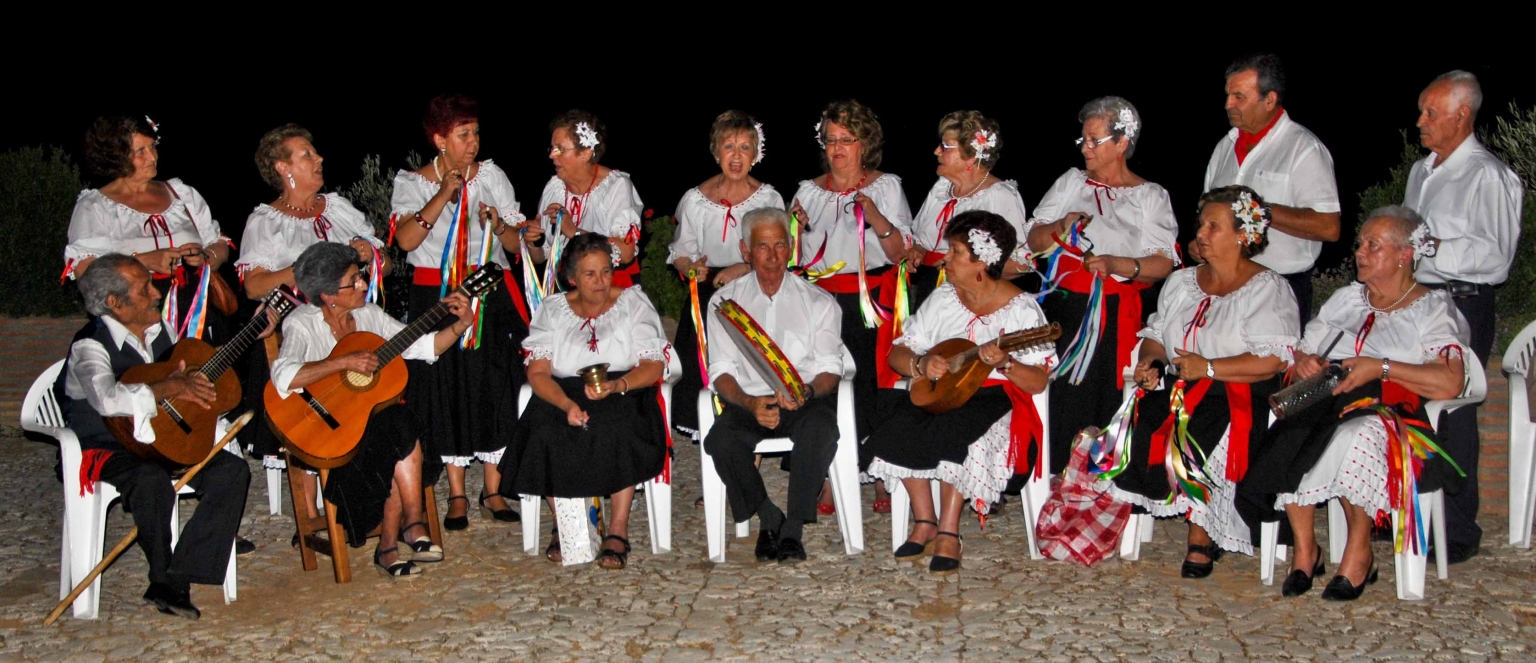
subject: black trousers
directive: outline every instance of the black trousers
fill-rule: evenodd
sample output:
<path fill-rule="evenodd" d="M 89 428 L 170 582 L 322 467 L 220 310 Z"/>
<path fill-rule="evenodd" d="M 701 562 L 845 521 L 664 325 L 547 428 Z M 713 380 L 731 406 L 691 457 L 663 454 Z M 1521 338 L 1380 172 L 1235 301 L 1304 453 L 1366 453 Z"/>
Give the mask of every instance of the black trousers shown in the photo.
<path fill-rule="evenodd" d="M 1476 520 L 1480 505 L 1477 471 L 1480 453 L 1480 438 L 1476 405 L 1468 405 L 1441 416 L 1440 441 L 1444 449 L 1467 475 L 1460 493 L 1446 495 L 1446 520 L 1448 541 L 1453 548 L 1462 548 L 1480 545 L 1482 531 Z M 1471 334 L 1471 348 L 1481 362 L 1486 362 L 1491 351 L 1495 333 L 1494 293 L 1492 285 L 1478 285 L 1475 295 L 1453 298 L 1455 305 L 1468 322 Z M 1442 289 L 1442 284 L 1426 284 L 1431 288 Z"/>
<path fill-rule="evenodd" d="M 1298 304 L 1300 324 L 1303 331 L 1312 317 L 1313 299 L 1312 270 L 1308 269 L 1302 272 L 1284 275 L 1283 276 L 1290 285 Z"/>
<path fill-rule="evenodd" d="M 137 541 L 150 565 L 149 580 L 185 590 L 192 583 L 216 585 L 223 583 L 232 547 L 243 513 L 250 480 L 250 470 L 245 460 L 228 453 L 218 452 L 188 484 L 201 495 L 192 518 L 181 532 L 174 553 L 171 546 L 171 512 L 177 498 L 169 472 L 158 463 L 144 460 L 130 453 L 120 451 L 112 454 L 103 466 L 101 480 L 113 485 L 122 495 L 125 508 L 131 513 L 139 532 Z"/>
<path fill-rule="evenodd" d="M 759 470 L 754 464 L 756 445 L 765 438 L 788 437 L 793 443 L 786 511 L 787 517 L 806 523 L 817 521 L 817 501 L 824 479 L 837 450 L 839 434 L 837 423 L 836 393 L 830 396 L 814 399 L 798 410 L 780 412 L 779 427 L 771 429 L 761 426 L 750 411 L 728 402 L 703 442 L 705 450 L 712 456 L 715 467 L 725 486 L 735 523 L 749 520 L 769 498 Z"/>

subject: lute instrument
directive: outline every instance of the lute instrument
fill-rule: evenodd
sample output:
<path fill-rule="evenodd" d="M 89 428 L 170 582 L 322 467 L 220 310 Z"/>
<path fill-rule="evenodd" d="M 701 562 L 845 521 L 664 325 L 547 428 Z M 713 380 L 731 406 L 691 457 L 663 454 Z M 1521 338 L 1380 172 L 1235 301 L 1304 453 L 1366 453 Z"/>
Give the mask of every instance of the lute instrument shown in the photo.
<path fill-rule="evenodd" d="M 930 414 L 939 414 L 962 406 L 976 393 L 987 380 L 993 369 L 979 360 L 979 346 L 968 339 L 958 338 L 938 343 L 927 353 L 944 358 L 948 364 L 947 372 L 939 381 L 917 377 L 911 378 L 910 395 L 912 403 Z M 1046 345 L 1055 341 L 1062 334 L 1059 322 L 1043 326 L 1004 334 L 995 341 L 999 348 L 1005 352 Z"/>
<path fill-rule="evenodd" d="M 125 384 L 151 384 L 171 376 L 184 361 L 188 372 L 200 374 L 213 383 L 217 397 L 208 409 L 179 398 L 162 399 L 157 402 L 158 414 L 149 420 L 156 437 L 152 444 L 141 443 L 133 436 L 133 417 L 103 417 L 108 429 L 125 449 L 144 459 L 156 461 L 177 468 L 191 467 L 206 458 L 215 440 L 217 418 L 240 404 L 242 397 L 241 383 L 230 367 L 268 327 L 268 316 L 263 313 L 255 317 L 229 342 L 216 349 L 200 339 L 186 338 L 176 343 L 166 361 L 136 366 L 124 372 L 118 382 Z M 284 286 L 269 294 L 264 301 L 265 307 L 277 314 L 279 321 L 295 308 L 293 295 Z"/>
<path fill-rule="evenodd" d="M 345 370 L 329 375 L 283 398 L 277 392 L 275 383 L 269 383 L 263 395 L 268 424 L 288 451 L 315 469 L 332 469 L 346 464 L 354 456 L 372 414 L 396 404 L 407 386 L 408 372 L 401 354 L 422 336 L 437 330 L 438 323 L 450 313 L 446 302 L 440 302 L 388 340 L 370 332 L 358 331 L 349 334 L 338 341 L 327 357 L 332 359 L 356 352 L 371 352 L 378 360 L 380 369 L 371 375 Z M 493 290 L 504 278 L 499 266 L 492 264 L 480 267 L 468 276 L 455 291 L 473 299 Z"/>

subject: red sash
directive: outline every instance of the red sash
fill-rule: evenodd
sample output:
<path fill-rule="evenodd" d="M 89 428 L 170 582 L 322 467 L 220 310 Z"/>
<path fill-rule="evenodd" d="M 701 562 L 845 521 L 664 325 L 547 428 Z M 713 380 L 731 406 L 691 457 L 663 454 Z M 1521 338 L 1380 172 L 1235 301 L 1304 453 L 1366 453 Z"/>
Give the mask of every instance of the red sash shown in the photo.
<path fill-rule="evenodd" d="M 509 274 L 503 280 L 507 292 L 525 324 L 529 324 L 531 318 L 522 292 L 515 276 Z M 424 267 L 414 267 L 412 281 L 413 285 L 429 286 L 441 286 L 441 270 Z"/>
<path fill-rule="evenodd" d="M 1243 478 L 1247 472 L 1252 421 L 1251 391 L 1249 384 L 1226 382 L 1225 386 L 1228 400 L 1230 423 L 1225 475 L 1226 479 L 1235 483 Z M 1172 433 L 1175 420 L 1171 412 L 1160 427 L 1154 432 L 1149 449 L 1148 467 L 1153 467 L 1162 464 L 1166 454 L 1168 436 Z M 1206 379 L 1197 382 L 1185 392 L 1184 411 L 1191 414 L 1215 381 Z"/>
<path fill-rule="evenodd" d="M 1149 284 L 1134 281 L 1120 282 L 1108 276 L 1102 279 L 1102 290 L 1104 295 L 1118 297 L 1115 374 L 1117 387 L 1123 389 L 1125 369 L 1131 365 L 1131 354 L 1137 342 L 1137 334 L 1142 326 L 1142 304 L 1140 292 L 1148 288 Z M 1059 259 L 1059 272 L 1067 275 L 1060 280 L 1060 287 L 1081 294 L 1088 294 L 1096 277 L 1093 272 L 1082 269 L 1080 259 L 1064 252 Z M 1107 308 L 1101 312 L 1101 329 L 1107 325 Z"/>
<path fill-rule="evenodd" d="M 1031 443 L 1036 443 L 1037 453 L 1033 461 L 1033 477 L 1037 479 L 1042 477 L 1045 470 L 1045 447 L 1043 441 L 1043 424 L 1036 409 L 1032 396 L 1020 389 L 1008 380 L 989 379 L 981 386 L 986 387 L 999 386 L 1003 387 L 1012 404 L 1012 414 L 1010 424 L 1010 447 L 1008 457 L 1013 469 L 1013 473 L 1017 475 L 1031 472 L 1028 448 Z"/>
<path fill-rule="evenodd" d="M 928 251 L 925 255 L 923 261 L 923 266 L 935 266 L 937 265 L 946 258 L 947 254 L 942 252 Z"/>
<path fill-rule="evenodd" d="M 876 354 L 875 358 L 877 383 L 880 388 L 892 388 L 898 380 L 904 379 L 889 366 L 889 356 L 894 338 L 893 334 L 894 324 L 888 323 L 879 326 L 876 333 Z M 872 289 L 878 288 L 877 303 L 888 310 L 893 310 L 895 305 L 896 280 L 898 269 L 891 268 L 878 275 L 868 275 L 867 279 Z M 816 281 L 817 285 L 834 294 L 859 294 L 858 273 L 849 273 L 824 277 Z"/>

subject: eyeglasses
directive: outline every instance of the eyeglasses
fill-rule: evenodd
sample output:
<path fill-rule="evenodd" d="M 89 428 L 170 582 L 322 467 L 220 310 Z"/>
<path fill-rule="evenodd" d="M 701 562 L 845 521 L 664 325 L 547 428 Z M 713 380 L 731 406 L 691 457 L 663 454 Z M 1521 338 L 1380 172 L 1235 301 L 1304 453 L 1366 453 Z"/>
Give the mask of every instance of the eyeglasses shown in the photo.
<path fill-rule="evenodd" d="M 941 142 L 939 147 L 944 150 L 957 149 L 961 146 L 957 143 L 953 144 L 946 142 Z"/>
<path fill-rule="evenodd" d="M 1092 139 L 1080 137 L 1075 140 L 1075 144 L 1079 147 L 1082 147 L 1086 142 L 1090 142 L 1089 148 L 1095 148 L 1113 139 L 1113 135 Z"/>
<path fill-rule="evenodd" d="M 845 137 L 840 139 L 836 139 L 828 137 L 824 139 L 824 143 L 829 147 L 836 145 L 841 145 L 845 147 L 849 147 L 859 142 L 859 139 L 854 137 Z"/>
<path fill-rule="evenodd" d="M 558 156 L 561 154 L 571 152 L 576 152 L 577 148 L 574 147 L 568 148 L 557 146 L 552 146 L 546 150 L 549 156 Z"/>
<path fill-rule="evenodd" d="M 368 284 L 367 278 L 363 273 L 359 272 L 354 278 L 352 283 L 348 285 L 338 287 L 338 292 L 341 290 L 351 289 L 366 288 Z"/>

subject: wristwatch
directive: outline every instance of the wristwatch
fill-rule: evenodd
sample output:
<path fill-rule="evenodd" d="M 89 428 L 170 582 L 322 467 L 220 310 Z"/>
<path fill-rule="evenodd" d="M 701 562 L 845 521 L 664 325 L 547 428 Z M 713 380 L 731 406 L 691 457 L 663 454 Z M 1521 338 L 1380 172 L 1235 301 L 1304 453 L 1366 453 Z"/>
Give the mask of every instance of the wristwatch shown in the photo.
<path fill-rule="evenodd" d="M 1215 376 L 1213 360 L 1207 359 L 1206 377 L 1213 380 Z"/>

